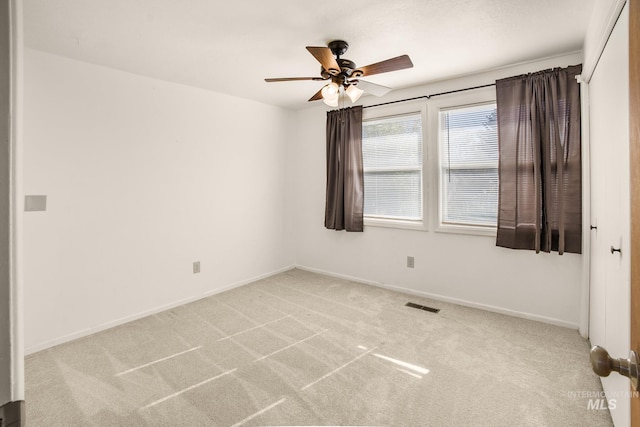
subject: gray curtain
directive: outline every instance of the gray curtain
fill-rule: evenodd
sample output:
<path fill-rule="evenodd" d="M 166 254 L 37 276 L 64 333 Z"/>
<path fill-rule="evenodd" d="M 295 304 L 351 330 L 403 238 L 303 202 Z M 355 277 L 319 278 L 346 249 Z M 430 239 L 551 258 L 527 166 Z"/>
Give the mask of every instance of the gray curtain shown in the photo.
<path fill-rule="evenodd" d="M 364 186 L 362 151 L 362 106 L 331 111 L 327 112 L 326 131 L 326 161 L 327 169 L 326 184 L 325 227 L 329 229 L 363 232 Z"/>
<path fill-rule="evenodd" d="M 575 78 L 581 71 L 582 65 L 558 68 L 496 81 L 499 143 L 499 202 L 497 236 L 497 246 L 548 252 L 552 251 L 581 253 L 582 237 L 580 88 Z"/>

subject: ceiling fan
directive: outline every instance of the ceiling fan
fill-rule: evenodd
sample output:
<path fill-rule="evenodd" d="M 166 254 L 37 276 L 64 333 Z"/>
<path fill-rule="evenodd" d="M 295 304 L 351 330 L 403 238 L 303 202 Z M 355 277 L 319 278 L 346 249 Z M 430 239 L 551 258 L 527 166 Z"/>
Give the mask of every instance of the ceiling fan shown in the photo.
<path fill-rule="evenodd" d="M 341 57 L 349 47 L 348 43 L 342 40 L 335 40 L 328 43 L 328 47 L 319 47 L 307 46 L 306 48 L 321 64 L 320 77 L 265 78 L 265 82 L 302 81 L 300 80 L 331 81 L 309 99 L 311 101 L 322 99 L 328 106 L 337 107 L 341 86 L 352 102 L 356 102 L 364 91 L 377 96 L 382 96 L 389 92 L 390 88 L 361 80 L 358 78 L 414 67 L 408 55 L 403 55 L 362 67 L 357 67 L 353 61 Z"/>

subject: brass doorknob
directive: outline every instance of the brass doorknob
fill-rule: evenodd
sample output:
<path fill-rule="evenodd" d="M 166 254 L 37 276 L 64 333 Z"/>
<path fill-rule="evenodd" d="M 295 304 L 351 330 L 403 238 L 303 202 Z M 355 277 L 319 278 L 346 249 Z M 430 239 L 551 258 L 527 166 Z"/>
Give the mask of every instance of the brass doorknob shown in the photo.
<path fill-rule="evenodd" d="M 638 356 L 635 351 L 630 351 L 629 359 L 617 359 L 611 358 L 607 350 L 599 346 L 593 346 L 590 352 L 590 359 L 593 371 L 599 376 L 606 377 L 612 372 L 617 372 L 631 380 L 634 390 L 639 391 L 638 387 L 640 378 L 640 367 L 638 364 Z"/>

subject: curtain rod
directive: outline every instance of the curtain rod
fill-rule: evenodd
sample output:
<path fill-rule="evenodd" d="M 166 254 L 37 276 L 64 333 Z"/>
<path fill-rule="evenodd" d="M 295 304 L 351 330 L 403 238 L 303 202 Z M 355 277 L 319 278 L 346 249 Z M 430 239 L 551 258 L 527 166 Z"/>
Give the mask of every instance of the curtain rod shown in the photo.
<path fill-rule="evenodd" d="M 493 86 L 495 86 L 495 83 L 489 83 L 491 84 L 480 85 L 478 86 L 455 90 L 444 92 L 428 95 L 419 96 L 411 98 L 404 99 L 382 103 L 367 106 L 363 106 L 363 109 L 374 107 L 382 106 L 396 103 L 405 102 L 424 98 L 429 99 L 432 97 L 438 96 L 460 92 L 477 89 Z"/>

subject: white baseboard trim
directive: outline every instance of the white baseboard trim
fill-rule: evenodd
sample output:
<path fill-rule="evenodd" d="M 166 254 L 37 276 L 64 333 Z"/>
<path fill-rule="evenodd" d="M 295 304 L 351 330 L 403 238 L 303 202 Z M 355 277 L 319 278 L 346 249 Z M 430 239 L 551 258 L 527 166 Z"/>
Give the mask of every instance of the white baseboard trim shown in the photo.
<path fill-rule="evenodd" d="M 509 309 L 475 302 L 416 290 L 373 281 L 357 277 L 341 274 L 301 265 L 295 265 L 295 268 L 311 272 L 378 287 L 408 294 L 445 302 L 492 312 L 540 322 L 577 330 L 579 329 L 579 324 L 549 317 Z"/>
<path fill-rule="evenodd" d="M 133 321 L 145 317 L 214 295 L 258 281 L 295 268 L 302 270 L 378 287 L 408 294 L 459 305 L 483 310 L 541 322 L 572 329 L 580 329 L 578 324 L 557 319 L 469 301 L 392 285 L 301 265 L 291 265 L 267 273 L 241 280 L 225 286 L 208 291 L 204 293 L 166 304 L 134 314 L 55 338 L 25 349 L 25 355 L 29 355 L 43 350 Z"/>
<path fill-rule="evenodd" d="M 241 280 L 231 284 L 205 292 L 205 293 L 193 296 L 146 310 L 138 313 L 126 316 L 116 320 L 110 321 L 100 324 L 59 337 L 47 341 L 30 347 L 25 349 L 25 355 L 33 354 L 51 347 L 71 341 L 102 331 L 167 310 L 195 301 L 258 281 L 295 268 L 294 264 L 273 271 L 249 278 Z"/>

